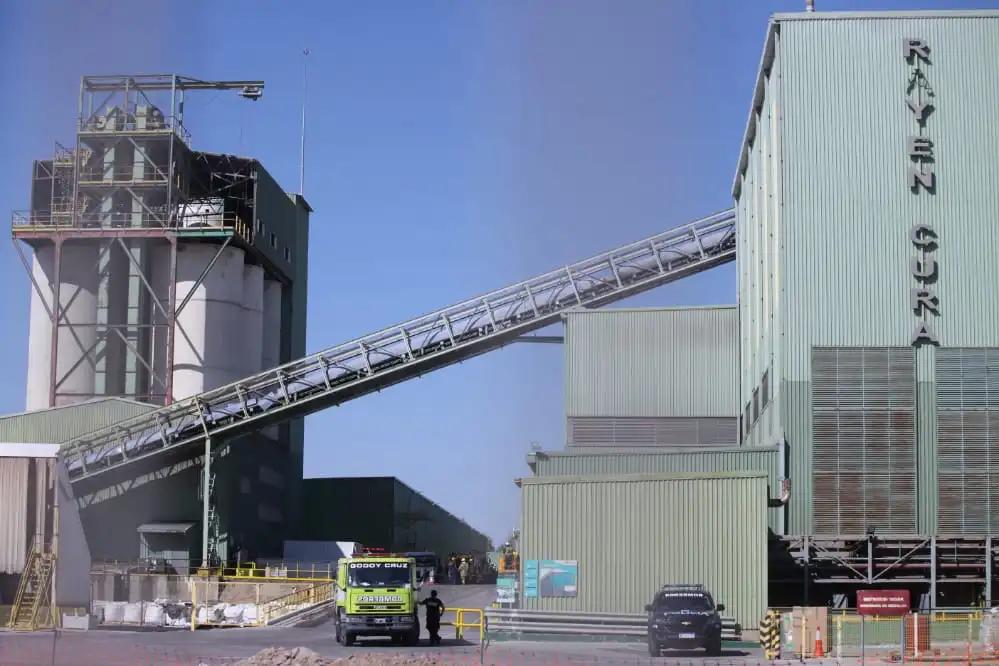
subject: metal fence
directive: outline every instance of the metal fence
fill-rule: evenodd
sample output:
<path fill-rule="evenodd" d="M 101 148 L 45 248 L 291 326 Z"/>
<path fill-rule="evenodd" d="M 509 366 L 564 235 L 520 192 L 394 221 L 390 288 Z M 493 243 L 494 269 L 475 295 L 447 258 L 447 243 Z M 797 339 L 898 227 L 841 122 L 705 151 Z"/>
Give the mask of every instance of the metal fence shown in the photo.
<path fill-rule="evenodd" d="M 853 610 L 830 610 L 826 622 L 803 629 L 800 620 L 790 611 L 781 613 L 781 658 L 814 658 L 821 649 L 826 657 L 899 662 L 912 661 L 988 660 L 999 658 L 999 613 L 972 608 L 959 609 L 941 609 L 929 612 L 911 613 L 898 617 L 864 616 Z"/>

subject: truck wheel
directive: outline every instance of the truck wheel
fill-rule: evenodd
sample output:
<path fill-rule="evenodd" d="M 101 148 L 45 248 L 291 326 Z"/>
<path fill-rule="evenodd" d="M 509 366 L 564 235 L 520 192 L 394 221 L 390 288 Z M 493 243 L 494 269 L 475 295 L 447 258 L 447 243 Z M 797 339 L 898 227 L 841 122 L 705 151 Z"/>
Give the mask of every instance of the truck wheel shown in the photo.
<path fill-rule="evenodd" d="M 338 611 L 335 621 L 335 639 L 338 644 L 343 642 L 341 618 Z"/>
<path fill-rule="evenodd" d="M 662 650 L 660 646 L 651 636 L 648 640 L 649 653 L 651 657 L 661 657 Z"/>
<path fill-rule="evenodd" d="M 353 646 L 355 642 L 355 638 L 354 634 L 348 631 L 343 631 L 343 645 L 347 647 Z"/>

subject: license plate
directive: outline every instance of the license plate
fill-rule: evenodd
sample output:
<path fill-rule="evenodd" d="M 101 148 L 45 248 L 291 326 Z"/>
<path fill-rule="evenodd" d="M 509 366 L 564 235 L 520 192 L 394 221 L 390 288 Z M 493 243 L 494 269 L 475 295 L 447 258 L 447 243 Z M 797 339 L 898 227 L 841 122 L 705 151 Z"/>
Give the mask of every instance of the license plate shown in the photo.
<path fill-rule="evenodd" d="M 694 639 L 696 635 L 695 633 L 679 633 L 678 637 L 681 639 Z"/>
<path fill-rule="evenodd" d="M 374 618 L 374 622 L 380 624 L 384 624 L 388 622 L 388 618 Z"/>

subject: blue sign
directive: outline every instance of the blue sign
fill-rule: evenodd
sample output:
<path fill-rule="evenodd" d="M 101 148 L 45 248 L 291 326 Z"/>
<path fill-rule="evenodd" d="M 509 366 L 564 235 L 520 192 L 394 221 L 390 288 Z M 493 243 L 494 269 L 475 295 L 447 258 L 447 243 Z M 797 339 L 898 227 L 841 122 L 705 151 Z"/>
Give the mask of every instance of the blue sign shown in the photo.
<path fill-rule="evenodd" d="M 524 564 L 524 594 L 525 598 L 538 598 L 539 569 L 539 560 L 527 560 Z"/>
<path fill-rule="evenodd" d="M 578 586 L 578 561 L 562 560 L 541 560 L 539 566 L 539 592 L 541 597 L 576 597 Z"/>

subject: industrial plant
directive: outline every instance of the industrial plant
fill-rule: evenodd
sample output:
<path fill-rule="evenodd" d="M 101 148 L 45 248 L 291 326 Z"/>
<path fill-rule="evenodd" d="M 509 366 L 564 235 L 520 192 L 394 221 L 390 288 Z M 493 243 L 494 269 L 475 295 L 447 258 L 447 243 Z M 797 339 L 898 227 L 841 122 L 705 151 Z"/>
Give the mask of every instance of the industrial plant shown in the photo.
<path fill-rule="evenodd" d="M 61 474 L 91 560 L 178 557 L 195 569 L 232 563 L 240 552 L 279 557 L 287 539 L 336 542 L 359 532 L 393 550 L 489 550 L 488 539 L 394 478 L 302 480 L 303 417 L 523 340 L 525 335 L 556 324 L 564 327 L 565 447 L 530 452 L 522 479 L 515 605 L 526 612 L 639 614 L 663 583 L 698 583 L 726 605 L 726 622 L 754 628 L 773 606 L 855 608 L 861 591 L 891 587 L 911 595 L 911 610 L 992 606 L 999 520 L 999 420 L 999 296 L 992 276 L 999 253 L 999 130 L 999 11 L 820 13 L 773 15 L 766 32 L 742 144 L 732 150 L 731 200 L 699 219 L 321 351 L 305 353 L 309 205 L 300 194 L 286 194 L 253 158 L 195 151 L 183 122 L 184 96 L 203 89 L 230 90 L 251 100 L 264 93 L 263 81 L 203 81 L 176 76 L 83 77 L 76 144 L 34 164 L 30 211 L 14 215 L 13 230 L 32 291 L 26 413 L 0 419 L 0 441 L 22 443 L 0 462 L 20 471 L 21 485 L 3 486 L 4 506 L 23 506 L 23 536 L 0 543 L 0 566 L 15 586 L 31 537 L 45 521 L 44 474 Z M 737 268 L 734 305 L 679 308 L 599 308 L 733 261 Z M 373 498 L 340 523 L 302 514 L 306 505 L 347 503 L 367 493 Z M 559 562 L 560 583 L 545 583 L 542 568 Z M 35 463 L 29 442 L 59 446 L 42 454 Z"/>

